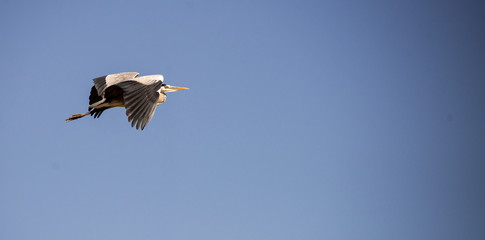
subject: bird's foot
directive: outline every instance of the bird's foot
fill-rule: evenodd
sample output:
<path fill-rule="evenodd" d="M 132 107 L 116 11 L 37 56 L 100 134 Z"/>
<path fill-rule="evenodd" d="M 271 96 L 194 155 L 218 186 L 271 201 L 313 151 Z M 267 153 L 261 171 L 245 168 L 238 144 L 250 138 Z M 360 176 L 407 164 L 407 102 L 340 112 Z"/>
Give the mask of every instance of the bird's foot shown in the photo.
<path fill-rule="evenodd" d="M 89 114 L 89 112 L 84 114 L 75 114 L 65 120 L 66 122 L 66 123 L 76 119 L 81 118 L 87 115 L 88 114 Z"/>

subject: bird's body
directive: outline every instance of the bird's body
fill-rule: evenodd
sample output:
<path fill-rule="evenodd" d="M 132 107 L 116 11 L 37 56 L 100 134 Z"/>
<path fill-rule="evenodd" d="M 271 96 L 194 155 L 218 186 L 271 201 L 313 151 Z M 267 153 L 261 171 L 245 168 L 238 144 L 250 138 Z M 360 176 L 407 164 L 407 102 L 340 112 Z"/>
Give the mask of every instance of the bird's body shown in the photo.
<path fill-rule="evenodd" d="M 102 114 L 104 110 L 115 107 L 125 107 L 128 120 L 132 123 L 132 127 L 136 125 L 137 130 L 141 127 L 142 131 L 153 116 L 157 106 L 166 101 L 166 92 L 185 90 L 189 88 L 171 86 L 163 83 L 163 75 L 150 75 L 138 77 L 138 72 L 124 72 L 100 77 L 93 79 L 94 85 L 91 90 L 89 98 L 89 112 L 82 114 L 75 114 L 65 120 L 68 122 L 85 116 L 89 114 L 97 118 Z"/>

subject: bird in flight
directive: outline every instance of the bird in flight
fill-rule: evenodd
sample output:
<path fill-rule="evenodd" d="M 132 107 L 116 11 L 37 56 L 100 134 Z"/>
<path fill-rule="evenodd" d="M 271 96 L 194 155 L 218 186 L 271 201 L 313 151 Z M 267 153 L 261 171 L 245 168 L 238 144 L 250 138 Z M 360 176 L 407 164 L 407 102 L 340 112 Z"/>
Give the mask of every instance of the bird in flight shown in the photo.
<path fill-rule="evenodd" d="M 135 72 L 123 72 L 104 76 L 93 79 L 94 85 L 91 89 L 88 112 L 83 114 L 75 114 L 65 120 L 68 122 L 81 118 L 89 114 L 95 118 L 99 118 L 102 113 L 107 109 L 115 107 L 125 107 L 128 120 L 133 128 L 136 124 L 136 128 L 143 130 L 150 121 L 153 116 L 157 106 L 165 102 L 166 98 L 166 93 L 181 90 L 186 90 L 189 88 L 172 86 L 163 83 L 163 75 L 150 75 L 138 77 L 139 73 Z"/>

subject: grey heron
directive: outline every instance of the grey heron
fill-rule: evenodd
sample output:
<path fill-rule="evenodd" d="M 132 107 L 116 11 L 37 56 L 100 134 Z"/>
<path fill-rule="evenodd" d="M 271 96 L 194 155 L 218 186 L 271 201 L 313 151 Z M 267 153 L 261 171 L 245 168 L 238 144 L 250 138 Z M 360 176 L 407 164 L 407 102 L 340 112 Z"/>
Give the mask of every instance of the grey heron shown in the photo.
<path fill-rule="evenodd" d="M 103 112 L 107 109 L 115 107 L 125 107 L 128 120 L 133 128 L 136 124 L 136 128 L 143 130 L 150 121 L 153 116 L 157 106 L 165 102 L 166 98 L 166 93 L 181 90 L 186 90 L 189 88 L 172 86 L 163 83 L 163 75 L 148 75 L 138 77 L 139 73 L 135 72 L 124 72 L 104 76 L 93 79 L 94 85 L 91 89 L 89 100 L 88 112 L 83 114 L 75 114 L 65 120 L 68 122 L 81 118 L 89 114 L 95 118 L 99 118 Z"/>

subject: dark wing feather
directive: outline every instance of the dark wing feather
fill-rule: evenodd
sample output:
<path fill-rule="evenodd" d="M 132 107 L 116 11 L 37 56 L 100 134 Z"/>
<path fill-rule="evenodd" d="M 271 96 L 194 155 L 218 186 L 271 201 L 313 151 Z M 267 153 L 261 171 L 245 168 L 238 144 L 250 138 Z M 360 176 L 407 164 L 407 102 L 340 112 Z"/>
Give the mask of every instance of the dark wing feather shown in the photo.
<path fill-rule="evenodd" d="M 94 118 L 99 118 L 103 112 L 107 109 L 109 108 L 98 108 L 90 110 L 90 115 L 93 116 L 94 114 Z"/>
<path fill-rule="evenodd" d="M 108 103 L 109 102 L 114 101 L 114 100 L 123 101 L 123 91 L 119 86 L 115 85 L 106 87 L 104 97 Z"/>
<path fill-rule="evenodd" d="M 107 76 L 104 76 L 96 78 L 93 79 L 94 87 L 97 92 L 98 95 L 101 96 L 103 95 L 104 90 L 107 86 L 106 81 L 106 77 L 109 75 L 105 75 Z"/>
<path fill-rule="evenodd" d="M 147 85 L 140 83 L 136 81 L 126 81 L 116 84 L 124 91 L 123 95 L 125 103 L 126 113 L 128 120 L 132 123 L 132 127 L 136 125 L 136 129 L 140 129 L 140 126 L 142 131 L 146 125 L 147 125 L 153 116 L 156 108 L 158 99 L 160 95 L 158 91 L 162 85 L 162 81 L 157 81 L 151 84 Z"/>
<path fill-rule="evenodd" d="M 97 90 L 95 86 L 94 85 L 91 89 L 90 95 L 89 98 L 89 105 L 90 105 L 99 101 L 103 99 L 100 95 L 99 97 Z M 91 110 L 91 108 L 88 108 L 88 110 Z"/>

